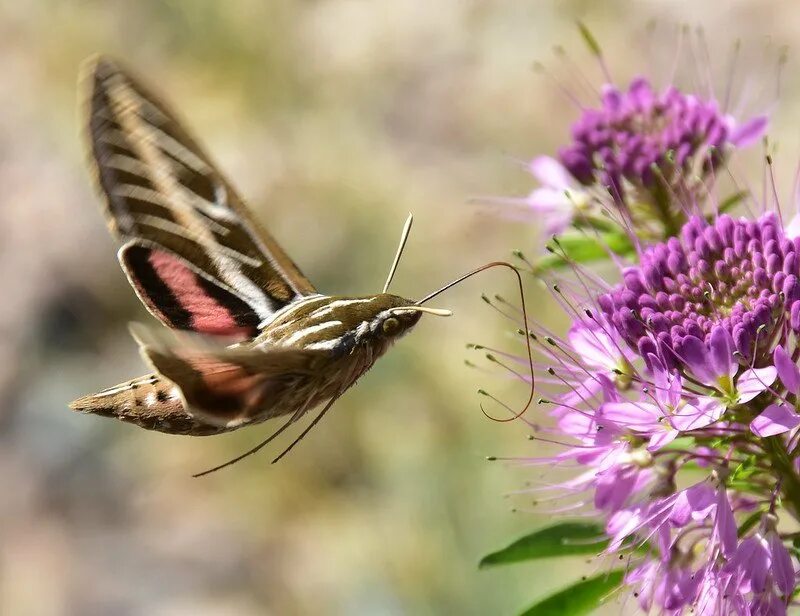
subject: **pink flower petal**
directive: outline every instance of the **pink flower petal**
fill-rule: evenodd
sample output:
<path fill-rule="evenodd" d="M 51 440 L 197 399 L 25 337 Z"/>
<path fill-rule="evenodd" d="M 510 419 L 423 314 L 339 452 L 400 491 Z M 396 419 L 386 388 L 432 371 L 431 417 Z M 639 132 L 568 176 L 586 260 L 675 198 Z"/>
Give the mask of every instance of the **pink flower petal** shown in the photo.
<path fill-rule="evenodd" d="M 717 503 L 714 524 L 714 533 L 720 542 L 721 550 L 724 556 L 728 557 L 732 555 L 736 549 L 737 545 L 737 526 L 725 489 L 720 487 L 718 491 Z"/>
<path fill-rule="evenodd" d="M 614 402 L 603 404 L 601 408 L 603 419 L 633 431 L 650 433 L 656 430 L 661 430 L 660 418 L 664 417 L 663 412 L 655 405 L 643 402 Z"/>
<path fill-rule="evenodd" d="M 737 381 L 736 388 L 738 395 L 738 403 L 744 403 L 748 402 L 767 389 L 775 380 L 777 376 L 777 369 L 773 366 L 756 369 L 750 369 L 744 372 Z"/>
<path fill-rule="evenodd" d="M 529 172 L 544 186 L 558 190 L 563 194 L 564 190 L 575 186 L 576 182 L 562 164 L 554 158 L 547 156 L 538 156 L 529 163 Z"/>
<path fill-rule="evenodd" d="M 540 214 L 543 231 L 548 235 L 557 235 L 566 229 L 571 221 L 575 208 L 574 202 L 561 190 L 545 187 L 541 187 L 531 192 L 525 201 L 532 212 Z"/>
<path fill-rule="evenodd" d="M 698 380 L 707 385 L 714 386 L 719 375 L 715 373 L 710 360 L 708 347 L 702 340 L 692 335 L 688 335 L 681 340 L 680 351 L 681 357 L 689 368 L 693 376 Z"/>
<path fill-rule="evenodd" d="M 780 379 L 783 384 L 791 393 L 796 394 L 800 391 L 800 371 L 797 366 L 786 352 L 782 346 L 777 346 L 774 351 L 773 358 Z"/>
<path fill-rule="evenodd" d="M 568 197 L 563 190 L 556 189 L 549 187 L 541 187 L 532 191 L 524 201 L 534 211 L 541 214 L 546 214 L 571 213 L 574 208 L 574 204 Z"/>
<path fill-rule="evenodd" d="M 715 494 L 713 489 L 706 482 L 696 484 L 680 492 L 676 496 L 675 501 L 670 513 L 670 521 L 674 526 L 681 527 L 689 523 L 690 520 L 700 520 L 706 518 L 715 507 Z"/>
<path fill-rule="evenodd" d="M 768 116 L 757 116 L 734 128 L 730 138 L 731 143 L 737 147 L 747 147 L 762 137 L 766 131 L 768 120 Z"/>
<path fill-rule="evenodd" d="M 771 554 L 772 573 L 778 587 L 784 595 L 790 596 L 795 587 L 795 573 L 790 555 L 777 533 L 771 532 L 768 537 L 768 541 Z"/>
<path fill-rule="evenodd" d="M 614 513 L 609 519 L 606 525 L 606 532 L 612 539 L 607 549 L 608 552 L 615 552 L 629 535 L 637 530 L 645 521 L 640 510 L 621 510 Z"/>
<path fill-rule="evenodd" d="M 709 343 L 709 360 L 714 372 L 717 377 L 725 375 L 731 378 L 735 375 L 738 365 L 733 356 L 734 345 L 733 340 L 729 332 L 723 326 L 717 326 L 713 330 L 710 336 Z"/>
<path fill-rule="evenodd" d="M 655 433 L 650 438 L 647 448 L 650 451 L 657 451 L 676 439 L 679 434 L 678 430 L 663 430 Z"/>
<path fill-rule="evenodd" d="M 726 409 L 725 405 L 721 404 L 717 399 L 709 397 L 705 397 L 697 401 L 696 405 L 687 404 L 674 413 L 671 417 L 671 422 L 674 428 L 680 431 L 688 431 L 703 428 L 714 423 L 720 419 L 724 413 Z"/>
<path fill-rule="evenodd" d="M 578 321 L 569 329 L 568 338 L 570 345 L 589 366 L 606 370 L 612 370 L 618 366 L 622 358 L 619 348 L 609 334 L 595 322 Z"/>
<path fill-rule="evenodd" d="M 753 433 L 760 437 L 768 437 L 784 433 L 793 429 L 800 425 L 800 416 L 785 405 L 772 404 L 765 409 L 762 413 L 751 422 L 750 428 Z"/>
<path fill-rule="evenodd" d="M 785 225 L 784 232 L 787 238 L 794 239 L 800 236 L 800 214 L 797 214 Z"/>
<path fill-rule="evenodd" d="M 740 586 L 741 592 L 751 592 L 762 593 L 766 585 L 766 580 L 770 565 L 770 554 L 765 541 L 760 534 L 743 539 L 736 552 L 735 556 L 731 559 L 730 564 L 738 569 L 743 579 Z"/>

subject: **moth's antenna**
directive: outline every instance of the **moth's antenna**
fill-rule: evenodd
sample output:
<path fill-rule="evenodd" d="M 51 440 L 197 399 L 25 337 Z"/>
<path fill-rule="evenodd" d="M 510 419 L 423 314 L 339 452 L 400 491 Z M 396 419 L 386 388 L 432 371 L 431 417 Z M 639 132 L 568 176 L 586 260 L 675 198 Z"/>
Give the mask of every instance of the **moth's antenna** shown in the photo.
<path fill-rule="evenodd" d="M 300 411 L 292 415 L 283 425 L 264 440 L 257 445 L 246 452 L 224 463 L 202 472 L 192 475 L 195 479 L 218 471 L 234 464 L 258 452 L 293 424 L 305 414 L 306 407 L 303 407 Z M 304 438 L 308 433 L 322 418 L 333 405 L 354 382 L 352 379 L 336 393 L 326 404 L 317 416 L 289 446 L 271 462 L 274 464 L 282 458 Z"/>
<path fill-rule="evenodd" d="M 529 330 L 527 314 L 522 279 L 518 269 L 508 262 L 495 261 L 484 265 L 450 282 L 416 302 L 418 306 L 430 300 L 456 285 L 477 274 L 494 267 L 502 266 L 511 269 L 517 278 L 523 318 L 528 359 L 530 368 L 531 388 L 529 397 L 524 407 L 509 418 L 501 419 L 490 416 L 484 409 L 482 403 L 480 406 L 483 413 L 489 418 L 499 422 L 506 422 L 515 420 L 522 416 L 528 409 L 533 401 L 535 393 L 535 378 Z"/>
<path fill-rule="evenodd" d="M 386 293 L 393 278 L 397 268 L 411 229 L 413 221 L 413 215 L 410 213 L 405 223 L 401 236 L 399 245 L 382 292 Z"/>

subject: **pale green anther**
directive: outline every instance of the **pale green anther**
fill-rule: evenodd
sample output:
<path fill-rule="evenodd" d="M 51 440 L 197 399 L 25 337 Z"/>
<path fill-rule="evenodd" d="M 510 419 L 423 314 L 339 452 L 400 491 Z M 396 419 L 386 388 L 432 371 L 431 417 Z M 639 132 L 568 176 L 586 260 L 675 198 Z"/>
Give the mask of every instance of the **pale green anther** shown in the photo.
<path fill-rule="evenodd" d="M 602 56 L 602 51 L 600 46 L 595 37 L 582 21 L 577 21 L 576 24 L 583 39 L 589 49 L 595 56 L 600 57 Z"/>

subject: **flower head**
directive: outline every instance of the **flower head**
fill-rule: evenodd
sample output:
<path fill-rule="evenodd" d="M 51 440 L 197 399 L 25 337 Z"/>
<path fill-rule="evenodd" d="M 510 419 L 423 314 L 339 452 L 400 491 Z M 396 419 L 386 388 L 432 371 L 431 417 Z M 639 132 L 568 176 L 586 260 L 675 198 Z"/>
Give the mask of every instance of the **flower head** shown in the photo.
<path fill-rule="evenodd" d="M 732 147 L 747 145 L 763 133 L 767 118 L 760 116 L 738 127 L 733 117 L 722 112 L 715 100 L 684 93 L 672 86 L 658 93 L 645 77 L 637 77 L 624 91 L 611 84 L 604 84 L 599 108 L 586 108 L 572 127 L 572 143 L 559 150 L 559 160 L 581 184 L 606 186 L 622 201 L 630 191 L 644 191 L 654 198 L 659 191 L 675 191 L 683 195 L 690 187 L 686 184 L 699 173 L 701 177 L 719 165 Z"/>
<path fill-rule="evenodd" d="M 787 238 L 779 217 L 768 213 L 755 220 L 721 215 L 712 223 L 696 216 L 685 223 L 678 236 L 642 249 L 638 265 L 622 267 L 620 284 L 611 287 L 576 266 L 577 284 L 553 285 L 553 294 L 573 318 L 571 328 L 563 340 L 535 325 L 531 333 L 546 371 L 537 380 L 542 405 L 550 407 L 556 426 L 537 430 L 553 433 L 564 448 L 552 456 L 525 461 L 557 465 L 574 464 L 580 469 L 575 477 L 550 488 L 567 501 L 560 510 L 593 511 L 606 518 L 607 553 L 623 552 L 637 545 L 625 583 L 636 589 L 642 609 L 672 613 L 784 614 L 795 581 L 795 561 L 777 527 L 780 516 L 800 517 L 800 418 L 795 409 L 800 388 L 800 371 L 795 362 L 800 353 L 798 240 Z"/>
<path fill-rule="evenodd" d="M 798 282 L 800 241 L 787 239 L 776 216 L 769 214 L 756 221 L 720 216 L 713 225 L 695 216 L 681 229 L 680 238 L 672 238 L 643 252 L 640 265 L 623 272 L 623 284 L 599 298 L 600 305 L 628 344 L 637 349 L 641 355 L 656 354 L 670 367 L 685 365 L 702 381 L 730 376 L 736 362 L 731 363 L 733 350 L 742 363 L 761 360 L 764 353 L 770 350 L 775 336 L 786 326 L 793 332 L 800 332 L 800 286 Z"/>
<path fill-rule="evenodd" d="M 672 79 L 664 87 L 656 87 L 648 77 L 638 76 L 624 85 L 613 82 L 598 43 L 582 25 L 581 32 L 593 55 L 599 60 L 604 77 L 591 100 L 586 100 L 584 83 L 573 89 L 556 75 L 550 75 L 579 113 L 569 129 L 570 141 L 559 148 L 555 156 L 537 155 L 526 167 L 540 184 L 527 197 L 490 199 L 509 217 L 535 219 L 548 235 L 569 232 L 568 227 L 592 228 L 600 234 L 607 232 L 607 215 L 626 225 L 633 234 L 648 241 L 665 239 L 675 234 L 692 213 L 709 213 L 706 206 L 718 172 L 735 150 L 750 146 L 764 136 L 769 118 L 763 111 L 752 114 L 730 112 L 731 87 L 729 82 L 724 97 L 716 98 L 711 78 L 701 77 L 702 93 L 684 88 Z M 620 254 L 627 254 L 628 243 L 611 248 Z M 766 101 L 755 105 L 757 109 L 769 108 Z M 676 65 L 687 59 L 679 56 L 674 61 Z M 563 58 L 566 53 L 561 49 L 556 55 Z"/>
<path fill-rule="evenodd" d="M 552 426 L 531 423 L 531 439 L 559 447 L 553 455 L 522 459 L 523 463 L 578 469 L 571 479 L 537 488 L 557 512 L 573 511 L 605 521 L 606 552 L 628 562 L 624 579 L 645 612 L 663 614 L 735 614 L 741 616 L 785 614 L 796 593 L 800 557 L 784 524 L 800 519 L 800 215 L 785 227 L 781 216 L 746 192 L 735 194 L 721 205 L 714 188 L 717 173 L 735 150 L 751 144 L 764 134 L 768 120 L 763 114 L 744 119 L 728 113 L 728 103 L 715 100 L 710 82 L 701 94 L 670 85 L 658 89 L 642 76 L 623 86 L 614 85 L 597 42 L 583 26 L 579 28 L 592 54 L 599 60 L 606 80 L 597 99 L 587 104 L 566 92 L 579 109 L 569 140 L 554 158 L 538 156 L 529 167 L 541 185 L 524 200 L 504 200 L 536 215 L 552 233 L 562 233 L 546 247 L 551 254 L 532 264 L 519 253 L 517 257 L 539 277 L 568 266 L 574 276 L 549 288 L 572 322 L 565 338 L 540 325 L 517 330 L 538 349 L 533 368 L 540 406 L 550 411 Z M 586 263 L 606 258 L 619 267 L 618 283 L 609 284 L 584 268 Z M 738 218 L 725 214 L 730 205 L 749 198 L 760 217 Z M 498 361 L 496 352 L 488 356 L 517 376 L 524 375 Z"/>

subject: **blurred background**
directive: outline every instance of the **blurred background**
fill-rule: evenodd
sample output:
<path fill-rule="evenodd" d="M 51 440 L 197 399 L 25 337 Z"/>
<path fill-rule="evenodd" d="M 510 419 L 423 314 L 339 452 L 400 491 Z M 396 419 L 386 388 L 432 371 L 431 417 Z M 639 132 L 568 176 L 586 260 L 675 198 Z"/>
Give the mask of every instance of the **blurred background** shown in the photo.
<path fill-rule="evenodd" d="M 779 46 L 800 36 L 800 14 L 787 2 L 729 2 L 726 7 L 694 2 L 408 0 L 227 1 L 0 1 L 0 475 L 0 615 L 181 614 L 509 614 L 600 564 L 569 561 L 478 571 L 479 558 L 547 520 L 524 499 L 505 498 L 537 472 L 485 460 L 488 455 L 539 455 L 522 425 L 492 423 L 479 412 L 479 385 L 514 403 L 527 393 L 499 375 L 466 367 L 467 341 L 518 351 L 507 324 L 480 299 L 481 292 L 514 295 L 513 278 L 498 271 L 470 281 L 435 302 L 456 312 L 452 320 L 426 318 L 354 388 L 283 463 L 270 467 L 268 452 L 202 480 L 190 476 L 253 445 L 272 429 L 262 426 L 214 438 L 180 438 L 68 411 L 68 401 L 146 372 L 127 330 L 128 321 L 152 322 L 124 280 L 84 166 L 76 86 L 79 63 L 93 52 L 109 53 L 121 58 L 177 108 L 254 210 L 323 293 L 364 294 L 380 290 L 406 213 L 414 212 L 416 225 L 392 289 L 417 298 L 459 273 L 518 248 L 535 255 L 541 248 L 535 228 L 503 219 L 496 209 L 468 202 L 477 195 L 525 195 L 534 185 L 517 161 L 556 151 L 576 113 L 551 81 L 531 69 L 536 59 L 551 63 L 553 45 L 562 45 L 595 85 L 601 80 L 573 24 L 578 17 L 593 29 L 620 84 L 640 72 L 663 78 L 674 56 L 676 23 L 703 25 L 708 33 L 712 75 L 724 79 L 734 38 L 743 37 L 743 67 L 773 89 Z M 779 177 L 787 192 L 798 157 L 796 110 L 800 86 L 790 54 L 772 134 L 780 138 Z M 566 326 L 539 287 L 528 286 L 537 318 L 558 329 Z M 654 17 L 662 29 L 649 35 L 645 25 Z"/>

